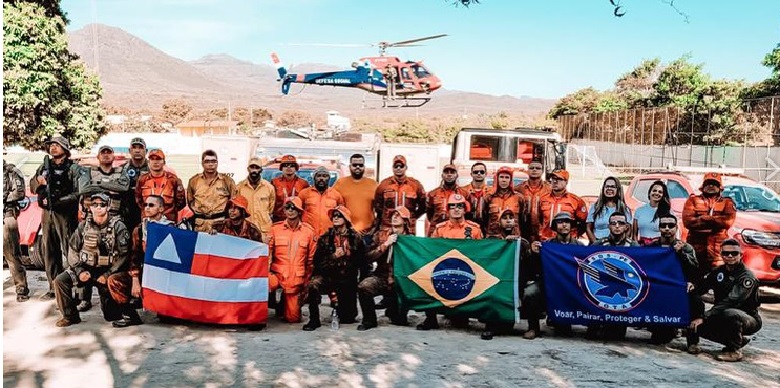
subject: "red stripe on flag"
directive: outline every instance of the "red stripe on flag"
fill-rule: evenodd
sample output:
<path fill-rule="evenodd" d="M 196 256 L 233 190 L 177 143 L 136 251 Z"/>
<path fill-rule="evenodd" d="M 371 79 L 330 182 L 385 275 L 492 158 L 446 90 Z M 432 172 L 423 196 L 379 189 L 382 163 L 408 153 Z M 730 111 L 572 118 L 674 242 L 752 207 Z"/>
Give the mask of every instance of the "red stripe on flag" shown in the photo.
<path fill-rule="evenodd" d="M 192 260 L 191 274 L 201 276 L 222 279 L 245 279 L 261 277 L 268 277 L 269 271 L 268 257 L 261 257 L 258 259 L 235 259 L 206 254 L 195 253 Z"/>
<path fill-rule="evenodd" d="M 143 308 L 167 316 L 197 322 L 221 324 L 265 324 L 268 317 L 268 309 L 267 302 L 213 302 L 166 295 L 147 288 L 143 288 Z"/>

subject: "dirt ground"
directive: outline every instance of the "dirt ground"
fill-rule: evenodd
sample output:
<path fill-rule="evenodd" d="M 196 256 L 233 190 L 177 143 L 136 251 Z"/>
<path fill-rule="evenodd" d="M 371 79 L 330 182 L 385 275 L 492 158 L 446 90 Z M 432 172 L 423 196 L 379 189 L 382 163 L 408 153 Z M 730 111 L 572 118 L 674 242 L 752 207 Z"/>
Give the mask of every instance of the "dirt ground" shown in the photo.
<path fill-rule="evenodd" d="M 7 269 L 4 274 L 3 311 L 3 384 L 7 387 L 254 387 L 258 386 L 303 387 L 313 386 L 374 387 L 409 386 L 419 387 L 612 386 L 745 386 L 780 387 L 780 294 L 775 289 L 761 308 L 765 326 L 746 349 L 744 362 L 731 364 L 715 361 L 714 356 L 720 349 L 719 345 L 703 340 L 704 353 L 694 357 L 684 352 L 685 341 L 680 337 L 666 347 L 647 344 L 648 332 L 630 329 L 627 341 L 610 343 L 583 340 L 581 331 L 573 338 L 562 339 L 549 335 L 533 341 L 524 340 L 517 335 L 484 341 L 479 338 L 481 325 L 472 320 L 471 330 L 450 329 L 445 325 L 441 331 L 417 332 L 412 325 L 422 321 L 422 314 L 410 318 L 412 327 L 391 327 L 385 317 L 381 319 L 379 328 L 360 333 L 354 325 L 342 325 L 338 331 L 331 330 L 328 324 L 313 332 L 303 332 L 300 324 L 286 324 L 275 319 L 272 312 L 266 329 L 254 333 L 243 328 L 182 324 L 160 324 L 152 313 L 143 313 L 145 325 L 116 330 L 102 319 L 95 294 L 95 308 L 82 315 L 83 323 L 62 329 L 54 326 L 58 315 L 54 301 L 42 302 L 37 299 L 45 290 L 41 272 L 28 272 L 34 298 L 24 304 L 17 303 Z M 329 317 L 330 307 L 322 306 L 323 317 Z M 515 327 L 524 330 L 525 323 Z"/>

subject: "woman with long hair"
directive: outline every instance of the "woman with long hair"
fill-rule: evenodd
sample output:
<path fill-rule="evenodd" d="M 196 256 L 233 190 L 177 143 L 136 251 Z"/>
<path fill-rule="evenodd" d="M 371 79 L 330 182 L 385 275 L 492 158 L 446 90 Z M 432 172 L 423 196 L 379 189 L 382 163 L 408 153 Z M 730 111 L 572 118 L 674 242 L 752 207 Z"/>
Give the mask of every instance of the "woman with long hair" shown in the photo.
<path fill-rule="evenodd" d="M 586 221 L 587 228 L 586 231 L 590 244 L 599 239 L 608 237 L 610 233 L 608 228 L 609 222 L 609 217 L 616 212 L 621 212 L 627 216 L 627 220 L 630 224 L 632 221 L 631 211 L 625 203 L 622 185 L 616 177 L 608 177 L 604 180 L 598 200 L 590 207 Z"/>
<path fill-rule="evenodd" d="M 636 210 L 633 225 L 633 231 L 634 239 L 644 246 L 648 244 L 654 239 L 660 237 L 659 225 L 658 224 L 659 217 L 666 214 L 670 214 L 671 210 L 671 205 L 670 198 L 666 184 L 662 180 L 657 180 L 651 184 L 648 190 L 648 202 Z"/>

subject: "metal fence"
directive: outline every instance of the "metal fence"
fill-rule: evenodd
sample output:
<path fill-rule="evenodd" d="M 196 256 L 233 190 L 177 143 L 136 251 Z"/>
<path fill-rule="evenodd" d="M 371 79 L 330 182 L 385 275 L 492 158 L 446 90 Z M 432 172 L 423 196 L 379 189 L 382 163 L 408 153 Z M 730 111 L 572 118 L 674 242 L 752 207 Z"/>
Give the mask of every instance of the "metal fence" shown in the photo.
<path fill-rule="evenodd" d="M 613 168 L 640 171 L 661 169 L 670 166 L 700 167 L 705 168 L 728 167 L 742 169 L 745 174 L 772 187 L 777 191 L 780 187 L 780 96 L 740 101 L 735 112 L 727 117 L 720 110 L 696 109 L 685 110 L 673 107 L 636 109 L 622 111 L 561 116 L 557 118 L 557 132 L 571 144 L 593 149 L 602 163 Z"/>

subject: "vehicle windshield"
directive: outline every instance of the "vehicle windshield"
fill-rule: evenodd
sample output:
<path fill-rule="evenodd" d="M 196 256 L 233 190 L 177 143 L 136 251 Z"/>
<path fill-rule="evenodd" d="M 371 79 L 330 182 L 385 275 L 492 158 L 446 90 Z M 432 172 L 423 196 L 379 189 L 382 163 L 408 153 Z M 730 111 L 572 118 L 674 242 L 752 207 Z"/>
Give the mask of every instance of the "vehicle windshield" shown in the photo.
<path fill-rule="evenodd" d="M 313 175 L 315 170 L 313 169 L 301 168 L 297 173 L 297 175 L 306 180 L 310 185 L 314 186 L 314 179 Z M 262 178 L 269 181 L 283 174 L 278 168 L 264 168 L 262 174 Z M 330 179 L 328 185 L 330 188 L 334 185 L 339 176 L 338 172 L 334 171 L 329 171 Z"/>
<path fill-rule="evenodd" d="M 657 179 L 641 179 L 636 184 L 632 194 L 633 198 L 641 202 L 645 203 L 649 202 L 648 195 L 649 188 Z M 691 194 L 679 182 L 669 179 L 665 181 L 669 193 L 670 199 L 687 199 Z"/>
<path fill-rule="evenodd" d="M 734 201 L 738 211 L 780 212 L 780 197 L 770 190 L 759 186 L 741 186 L 733 185 L 724 187 L 722 195 L 730 198 Z"/>
<path fill-rule="evenodd" d="M 417 65 L 413 65 L 412 68 L 417 78 L 424 78 L 429 76 L 430 74 L 423 66 Z"/>

